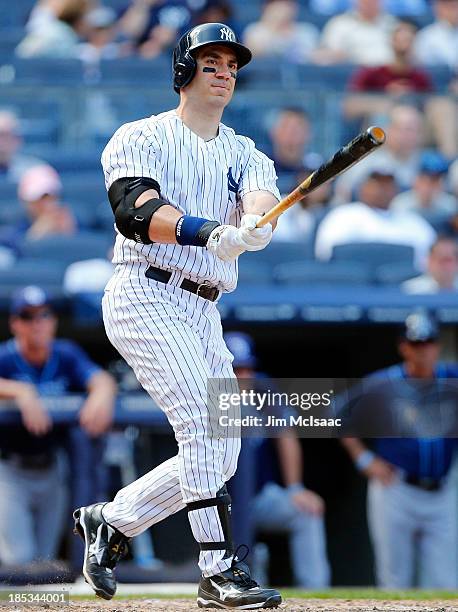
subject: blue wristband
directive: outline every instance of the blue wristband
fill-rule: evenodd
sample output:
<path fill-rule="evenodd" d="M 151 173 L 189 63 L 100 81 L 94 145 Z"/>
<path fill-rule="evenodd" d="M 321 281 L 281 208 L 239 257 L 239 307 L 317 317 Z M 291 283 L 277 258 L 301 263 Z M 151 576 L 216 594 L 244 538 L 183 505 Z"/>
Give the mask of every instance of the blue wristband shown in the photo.
<path fill-rule="evenodd" d="M 372 451 L 368 450 L 364 450 L 358 457 L 355 462 L 355 466 L 361 471 L 363 471 L 372 463 L 375 458 L 375 454 Z"/>
<path fill-rule="evenodd" d="M 218 222 L 205 219 L 198 217 L 183 215 L 178 221 L 175 230 L 175 232 L 177 243 L 183 246 L 196 246 L 205 247 L 211 233 L 216 227 L 220 225 Z"/>

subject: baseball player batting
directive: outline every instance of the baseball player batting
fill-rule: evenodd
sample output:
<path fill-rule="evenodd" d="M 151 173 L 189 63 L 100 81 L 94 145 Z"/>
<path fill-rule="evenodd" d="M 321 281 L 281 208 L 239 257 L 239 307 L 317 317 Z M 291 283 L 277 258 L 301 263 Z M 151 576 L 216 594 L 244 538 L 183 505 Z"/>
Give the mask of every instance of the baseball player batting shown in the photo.
<path fill-rule="evenodd" d="M 225 485 L 236 470 L 241 439 L 232 437 L 212 437 L 207 430 L 207 379 L 214 378 L 233 380 L 232 357 L 223 340 L 221 322 L 216 305 L 222 293 L 234 290 L 237 282 L 237 259 L 243 252 L 261 250 L 271 241 L 272 225 L 256 228 L 257 221 L 280 200 L 273 162 L 256 149 L 253 142 L 220 122 L 224 108 L 232 99 L 238 71 L 251 60 L 251 51 L 238 42 L 233 30 L 223 24 L 211 23 L 194 27 L 179 40 L 173 54 L 173 84 L 181 99 L 178 108 L 122 126 L 113 136 L 101 156 L 109 198 L 114 213 L 117 231 L 114 254 L 115 272 L 103 296 L 103 317 L 108 338 L 136 373 L 138 380 L 167 416 L 173 428 L 178 445 L 178 454 L 119 491 L 112 502 L 79 508 L 74 512 L 75 528 L 85 542 L 83 576 L 99 596 L 110 600 L 117 590 L 113 569 L 125 552 L 128 540 L 179 510 L 186 507 L 192 532 L 200 547 L 199 566 L 202 572 L 197 599 L 199 607 L 245 609 L 278 607 L 282 598 L 276 590 L 262 588 L 250 577 L 250 571 L 234 550 L 230 526 L 231 500 Z"/>

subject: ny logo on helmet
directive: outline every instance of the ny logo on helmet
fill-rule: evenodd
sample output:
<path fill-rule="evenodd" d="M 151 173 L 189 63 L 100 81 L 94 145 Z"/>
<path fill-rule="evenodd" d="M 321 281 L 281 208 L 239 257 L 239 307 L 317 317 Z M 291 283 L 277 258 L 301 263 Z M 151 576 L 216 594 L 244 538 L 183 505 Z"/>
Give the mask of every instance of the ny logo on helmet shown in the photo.
<path fill-rule="evenodd" d="M 220 29 L 221 37 L 222 40 L 233 41 L 235 41 L 235 36 L 234 32 L 230 29 L 226 27 Z"/>

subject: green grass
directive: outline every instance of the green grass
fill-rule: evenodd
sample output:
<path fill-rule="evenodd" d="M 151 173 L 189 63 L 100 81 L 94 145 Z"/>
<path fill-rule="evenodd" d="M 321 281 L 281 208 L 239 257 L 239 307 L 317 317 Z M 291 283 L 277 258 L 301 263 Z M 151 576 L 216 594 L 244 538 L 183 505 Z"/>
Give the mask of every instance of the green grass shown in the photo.
<path fill-rule="evenodd" d="M 458 599 L 458 591 L 437 591 L 427 590 L 385 591 L 374 588 L 334 588 L 327 591 L 312 591 L 308 592 L 294 589 L 280 589 L 284 597 L 307 599 L 307 598 L 326 599 L 347 599 L 351 600 L 362 599 L 393 600 L 400 600 L 404 599 L 419 600 Z"/>
<path fill-rule="evenodd" d="M 337 588 L 324 591 L 305 591 L 288 588 L 279 588 L 284 599 L 290 598 L 303 599 L 342 599 L 355 600 L 359 599 L 392 600 L 454 600 L 458 599 L 458 591 L 422 591 L 418 590 L 398 591 L 384 591 L 373 588 Z M 170 600 L 174 599 L 181 600 L 195 599 L 195 595 L 171 594 L 143 594 L 139 593 L 134 595 L 117 595 L 114 600 L 149 599 Z M 77 595 L 70 598 L 76 600 L 91 600 L 98 599 L 94 596 Z"/>

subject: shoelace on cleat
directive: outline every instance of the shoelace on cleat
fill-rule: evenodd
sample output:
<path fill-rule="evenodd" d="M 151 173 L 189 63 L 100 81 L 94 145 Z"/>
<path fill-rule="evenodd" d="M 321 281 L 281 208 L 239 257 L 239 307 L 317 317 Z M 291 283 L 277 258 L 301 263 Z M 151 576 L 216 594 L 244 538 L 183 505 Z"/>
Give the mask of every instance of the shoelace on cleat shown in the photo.
<path fill-rule="evenodd" d="M 118 534 L 114 534 L 110 540 L 108 548 L 109 556 L 109 560 L 106 566 L 113 570 L 117 563 L 128 554 L 129 550 L 128 540 L 125 536 Z"/>
<path fill-rule="evenodd" d="M 231 566 L 231 570 L 233 574 L 234 581 L 241 586 L 248 588 L 258 587 L 259 586 L 256 581 L 252 579 L 249 570 L 248 566 L 243 562 L 247 557 L 249 553 L 249 547 L 244 544 L 239 545 L 235 551 Z M 243 556 L 239 556 L 239 552 L 242 548 L 245 551 Z"/>

